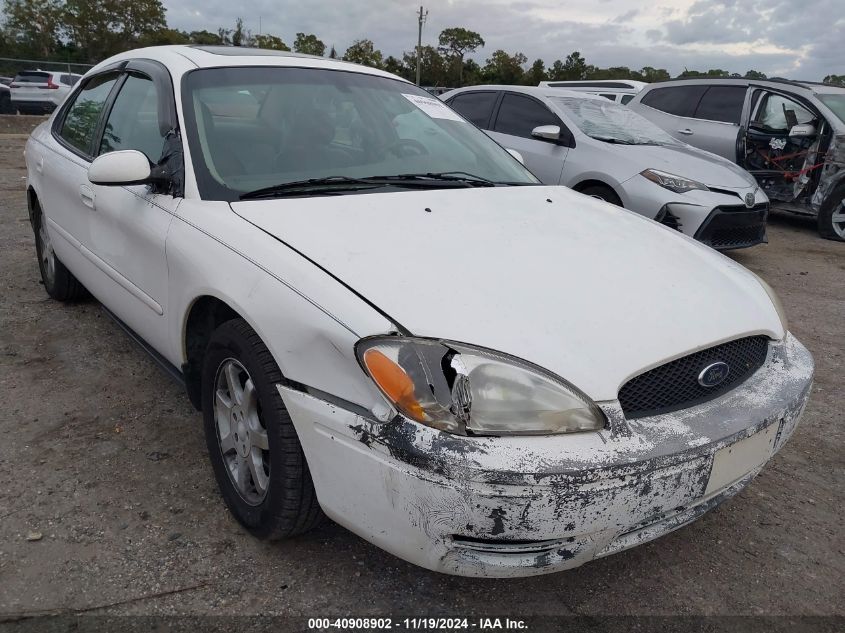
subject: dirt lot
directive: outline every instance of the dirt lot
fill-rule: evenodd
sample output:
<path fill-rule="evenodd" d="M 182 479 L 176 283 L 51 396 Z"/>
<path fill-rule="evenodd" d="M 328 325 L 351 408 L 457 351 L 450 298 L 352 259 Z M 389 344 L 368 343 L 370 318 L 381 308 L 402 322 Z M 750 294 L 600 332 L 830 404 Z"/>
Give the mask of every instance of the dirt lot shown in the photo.
<path fill-rule="evenodd" d="M 812 224 L 783 216 L 772 218 L 769 243 L 732 256 L 765 278 L 782 296 L 794 332 L 814 353 L 818 372 L 810 404 L 794 438 L 746 491 L 693 524 L 645 546 L 556 575 L 521 580 L 477 580 L 438 575 L 402 562 L 330 522 L 308 536 L 271 545 L 256 541 L 235 523 L 220 500 L 207 460 L 200 419 L 179 388 L 134 345 L 94 302 L 68 306 L 49 300 L 40 283 L 24 198 L 23 136 L 0 133 L 0 443 L 0 617 L 40 613 L 171 614 L 282 614 L 308 616 L 385 614 L 474 616 L 552 614 L 739 614 L 842 615 L 845 602 L 845 545 L 842 528 L 845 482 L 843 466 L 843 368 L 845 364 L 845 245 L 819 239 Z M 26 539 L 33 531 L 42 534 L 40 541 Z"/>

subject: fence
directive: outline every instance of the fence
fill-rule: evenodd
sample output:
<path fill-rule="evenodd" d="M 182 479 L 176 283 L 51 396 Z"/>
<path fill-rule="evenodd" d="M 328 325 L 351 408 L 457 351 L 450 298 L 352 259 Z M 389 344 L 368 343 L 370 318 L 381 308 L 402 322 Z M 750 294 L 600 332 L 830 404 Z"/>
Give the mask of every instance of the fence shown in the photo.
<path fill-rule="evenodd" d="M 68 73 L 83 74 L 94 65 L 88 64 L 75 63 L 58 60 L 40 60 L 0 57 L 0 76 L 14 77 L 16 73 L 22 70 L 39 70 L 63 72 Z"/>

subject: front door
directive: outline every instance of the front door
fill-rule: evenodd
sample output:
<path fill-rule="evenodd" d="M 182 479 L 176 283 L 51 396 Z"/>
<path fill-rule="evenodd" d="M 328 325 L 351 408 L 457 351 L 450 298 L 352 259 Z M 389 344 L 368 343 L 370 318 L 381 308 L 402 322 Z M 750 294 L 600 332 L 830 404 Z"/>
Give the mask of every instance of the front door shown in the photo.
<path fill-rule="evenodd" d="M 88 239 L 84 245 L 89 249 L 96 264 L 111 281 L 108 307 L 154 348 L 166 349 L 168 342 L 163 320 L 166 312 L 168 273 L 165 249 L 166 236 L 181 198 L 155 191 L 150 185 L 120 186 L 100 186 L 89 183 L 93 196 Z M 130 66 L 106 116 L 96 154 L 100 156 L 117 150 L 135 150 L 144 153 L 153 166 L 159 163 L 165 149 L 165 140 L 172 123 L 167 121 L 172 95 L 148 74 Z"/>
<path fill-rule="evenodd" d="M 552 141 L 535 139 L 531 133 L 534 128 L 547 125 L 555 125 L 560 127 L 565 136 L 568 131 L 561 120 L 542 103 L 526 95 L 506 92 L 503 96 L 490 135 L 504 147 L 518 151 L 522 156 L 527 167 L 546 185 L 559 185 L 569 147 Z"/>
<path fill-rule="evenodd" d="M 745 118 L 741 127 L 738 144 L 739 164 L 751 173 L 773 201 L 793 203 L 807 197 L 811 193 L 818 176 L 816 167 L 819 163 L 821 136 L 821 117 L 793 96 L 777 91 L 755 87 L 747 97 L 748 101 Z"/>

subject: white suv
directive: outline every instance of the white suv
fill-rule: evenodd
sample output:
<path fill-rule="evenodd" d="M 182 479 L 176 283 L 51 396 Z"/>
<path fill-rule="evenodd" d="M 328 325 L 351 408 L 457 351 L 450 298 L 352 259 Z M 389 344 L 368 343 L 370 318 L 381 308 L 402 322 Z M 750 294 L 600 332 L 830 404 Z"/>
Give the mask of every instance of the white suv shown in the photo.
<path fill-rule="evenodd" d="M 39 114 L 52 112 L 61 104 L 71 89 L 80 79 L 81 75 L 70 73 L 63 73 L 37 70 L 19 71 L 11 84 L 11 108 L 23 114 Z"/>

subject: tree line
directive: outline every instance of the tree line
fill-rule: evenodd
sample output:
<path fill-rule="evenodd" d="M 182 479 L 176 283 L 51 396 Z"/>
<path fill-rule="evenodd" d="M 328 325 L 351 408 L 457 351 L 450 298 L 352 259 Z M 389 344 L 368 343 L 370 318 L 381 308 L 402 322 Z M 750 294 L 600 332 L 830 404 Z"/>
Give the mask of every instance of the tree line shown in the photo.
<path fill-rule="evenodd" d="M 370 39 L 357 39 L 340 54 L 333 45 L 327 46 L 316 34 L 297 32 L 293 40 L 286 41 L 280 35 L 251 32 L 239 17 L 231 28 L 221 27 L 214 30 L 184 31 L 170 28 L 166 22 L 165 9 L 160 0 L 3 0 L 3 18 L 0 30 L 0 57 L 50 59 L 71 63 L 96 63 L 111 55 L 137 47 L 170 44 L 242 46 L 281 50 L 336 58 L 383 69 L 413 81 L 419 53 L 422 85 L 457 87 L 482 83 L 535 85 L 541 81 L 552 80 L 629 79 L 650 82 L 670 79 L 671 75 L 666 69 L 647 66 L 636 70 L 623 65 L 604 68 L 589 64 L 578 50 L 547 65 L 541 58 L 531 62 L 522 52 L 510 53 L 499 48 L 488 55 L 483 65 L 467 55 L 479 52 L 486 44 L 481 34 L 462 27 L 445 28 L 437 38 L 438 44 L 413 48 L 399 56 L 385 56 Z M 752 69 L 742 75 L 721 69 L 702 71 L 684 69 L 677 77 L 742 77 L 765 80 L 766 74 Z M 827 75 L 825 82 L 845 85 L 845 75 Z"/>

